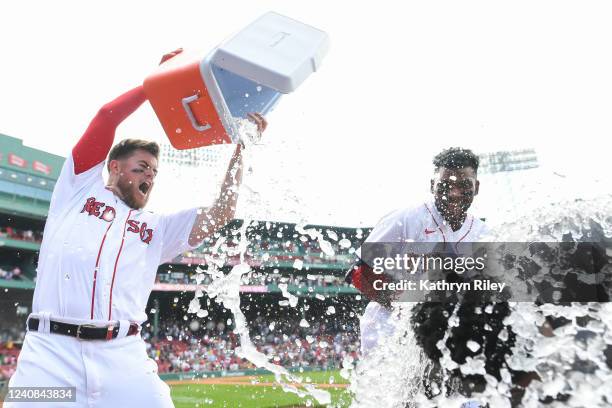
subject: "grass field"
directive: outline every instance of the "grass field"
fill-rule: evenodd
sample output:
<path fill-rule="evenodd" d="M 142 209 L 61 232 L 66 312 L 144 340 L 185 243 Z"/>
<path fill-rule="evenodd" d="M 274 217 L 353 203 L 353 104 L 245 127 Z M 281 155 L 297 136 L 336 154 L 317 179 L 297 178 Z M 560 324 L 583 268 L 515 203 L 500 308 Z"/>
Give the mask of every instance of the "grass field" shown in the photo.
<path fill-rule="evenodd" d="M 294 394 L 283 391 L 281 386 L 274 384 L 274 375 L 266 375 L 253 377 L 229 377 L 189 381 L 168 381 L 176 408 L 199 407 L 228 407 L 258 408 L 275 407 L 315 407 L 319 406 L 313 398 L 301 398 Z M 346 407 L 350 405 L 351 397 L 346 387 L 347 381 L 341 377 L 338 371 L 326 371 L 322 372 L 309 372 L 301 374 L 304 380 L 319 385 L 331 394 L 333 407 Z"/>

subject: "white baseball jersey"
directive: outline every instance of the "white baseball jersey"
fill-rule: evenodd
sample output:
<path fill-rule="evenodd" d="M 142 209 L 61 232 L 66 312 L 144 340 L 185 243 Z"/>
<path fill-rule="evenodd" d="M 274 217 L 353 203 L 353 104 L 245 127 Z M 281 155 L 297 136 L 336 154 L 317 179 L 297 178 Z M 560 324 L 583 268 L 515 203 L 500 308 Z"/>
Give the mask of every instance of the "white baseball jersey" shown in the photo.
<path fill-rule="evenodd" d="M 366 242 L 446 242 L 450 243 L 475 242 L 488 231 L 484 222 L 468 213 L 460 229 L 453 231 L 451 227 L 445 223 L 443 218 L 438 211 L 433 201 L 411 208 L 394 211 L 383 218 L 376 226 L 366 240 Z"/>
<path fill-rule="evenodd" d="M 433 201 L 412 208 L 397 210 L 387 215 L 377 224 L 368 237 L 365 242 L 384 242 L 388 243 L 401 242 L 430 242 L 434 243 L 447 242 L 456 248 L 462 242 L 476 242 L 488 233 L 488 229 L 482 220 L 468 214 L 462 226 L 457 231 L 453 231 L 451 227 L 444 222 Z M 370 302 L 360 320 L 361 346 L 363 354 L 377 345 L 379 338 L 387 337 L 394 332 L 395 326 L 390 318 L 391 312 L 376 302 Z"/>
<path fill-rule="evenodd" d="M 148 298 L 153 287 L 158 266 L 192 247 L 187 242 L 197 214 L 196 208 L 169 215 L 159 215 L 147 211 L 131 209 L 112 192 L 106 189 L 102 175 L 104 162 L 76 176 L 71 154 L 65 162 L 53 193 L 40 252 L 33 306 L 33 313 L 46 312 L 57 318 L 65 317 L 74 319 L 113 320 L 126 320 L 141 323 L 147 319 L 145 311 Z"/>

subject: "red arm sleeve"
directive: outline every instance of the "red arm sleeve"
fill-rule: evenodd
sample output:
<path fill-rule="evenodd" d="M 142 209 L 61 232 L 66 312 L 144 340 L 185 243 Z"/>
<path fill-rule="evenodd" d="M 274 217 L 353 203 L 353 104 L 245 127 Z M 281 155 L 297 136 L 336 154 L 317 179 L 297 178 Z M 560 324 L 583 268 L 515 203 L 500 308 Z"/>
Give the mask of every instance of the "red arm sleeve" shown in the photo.
<path fill-rule="evenodd" d="M 375 301 L 384 305 L 388 304 L 391 300 L 388 294 L 384 291 L 379 291 L 374 288 L 374 281 L 379 280 L 383 282 L 389 282 L 390 280 L 387 276 L 374 273 L 371 267 L 364 263 L 354 266 L 350 279 L 353 286 L 366 296 L 370 300 Z"/>
<path fill-rule="evenodd" d="M 72 150 L 72 155 L 74 162 L 75 174 L 80 174 L 90 169 L 96 165 L 104 161 L 112 146 L 114 139 L 116 129 L 120 123 L 136 110 L 146 99 L 142 86 L 139 86 L 125 93 L 102 107 L 90 123 L 86 131 Z"/>

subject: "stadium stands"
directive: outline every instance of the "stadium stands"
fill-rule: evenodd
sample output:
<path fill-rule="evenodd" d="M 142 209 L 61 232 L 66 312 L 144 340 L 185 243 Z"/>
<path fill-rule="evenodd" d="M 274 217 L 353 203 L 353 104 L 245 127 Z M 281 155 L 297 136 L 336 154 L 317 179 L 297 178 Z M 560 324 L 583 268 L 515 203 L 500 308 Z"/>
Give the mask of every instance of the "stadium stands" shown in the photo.
<path fill-rule="evenodd" d="M 14 373 L 20 348 L 17 344 L 10 342 L 0 343 L 0 382 L 4 380 L 8 380 L 11 376 Z"/>
<path fill-rule="evenodd" d="M 239 345 L 238 337 L 222 322 L 209 321 L 202 330 L 192 333 L 188 327 L 180 327 L 175 324 L 167 327 L 157 339 L 153 339 L 150 330 L 144 330 L 143 337 L 147 340 L 149 356 L 157 362 L 160 373 L 173 372 L 224 371 L 232 371 L 255 368 L 249 361 L 236 357 L 233 350 Z M 275 327 L 275 323 L 267 322 L 260 316 L 251 326 L 251 338 L 258 351 L 267 355 L 273 363 L 288 367 L 307 367 L 325 369 L 339 368 L 346 355 L 356 359 L 359 348 L 358 337 L 355 332 L 341 332 L 329 330 L 322 324 L 306 330 L 296 325 L 292 327 Z"/>
<path fill-rule="evenodd" d="M 311 316 L 324 315 L 329 303 L 344 295 L 354 299 L 356 292 L 343 281 L 344 272 L 353 262 L 353 252 L 367 234 L 367 230 L 326 226 L 298 226 L 294 224 L 268 221 L 260 221 L 247 228 L 248 249 L 245 257 L 252 269 L 243 282 L 245 296 L 242 300 L 251 311 L 248 318 L 253 343 L 275 363 L 288 367 L 338 367 L 345 355 L 357 356 L 358 344 L 354 324 L 355 314 L 348 318 L 349 311 L 340 311 L 328 321 L 322 319 L 306 329 L 298 324 L 309 306 Z M 30 312 L 38 253 L 51 193 L 64 159 L 50 154 L 23 146 L 19 139 L 0 135 L 0 146 L 5 154 L 0 156 L 0 294 L 0 387 L 13 373 L 25 333 L 25 319 Z M 150 313 L 142 334 L 148 344 L 150 356 L 157 361 L 160 373 L 169 372 L 232 370 L 253 368 L 250 363 L 233 355 L 238 341 L 228 320 L 227 310 L 210 308 L 208 319 L 198 319 L 200 327 L 194 330 L 191 323 L 187 324 L 187 307 L 198 285 L 209 285 L 211 277 L 203 271 L 208 267 L 207 256 L 225 254 L 225 266 L 220 269 L 226 273 L 239 262 L 239 256 L 231 253 L 237 249 L 238 240 L 236 232 L 242 224 L 242 220 L 233 220 L 220 234 L 197 250 L 183 254 L 168 264 L 160 266 L 150 303 L 157 306 L 157 313 Z M 287 300 L 281 295 L 280 284 L 287 284 L 289 292 L 301 298 L 299 308 L 278 306 Z M 213 253 L 212 246 L 219 240 L 224 242 Z M 319 303 L 306 305 L 303 299 Z M 320 235 L 316 238 L 305 231 Z M 353 323 L 343 323 L 352 319 Z"/>
<path fill-rule="evenodd" d="M 40 243 L 42 240 L 42 231 L 38 230 L 39 231 L 27 230 L 22 230 L 10 227 L 0 227 L 0 239 L 5 237 L 11 239 L 30 242 Z"/>
<path fill-rule="evenodd" d="M 4 268 L 0 267 L 0 279 L 9 280 L 15 279 L 19 280 L 23 278 L 22 272 L 21 270 L 18 266 L 14 266 L 16 267 L 10 268 L 10 267 L 5 270 Z"/>
<path fill-rule="evenodd" d="M 21 343 L 25 332 L 21 329 L 15 326 L 9 327 L 0 324 L 0 384 L 4 381 L 9 379 L 14 372 L 21 347 Z"/>
<path fill-rule="evenodd" d="M 351 285 L 347 284 L 342 276 L 334 275 L 309 274 L 291 275 L 285 276 L 273 271 L 269 272 L 254 272 L 244 277 L 243 282 L 244 285 L 277 285 L 281 283 L 303 287 L 351 287 Z M 156 277 L 156 283 L 181 284 L 183 285 L 195 283 L 195 276 L 189 274 L 184 272 L 175 272 L 169 271 L 165 273 L 159 273 Z M 204 274 L 200 281 L 201 285 L 207 285 L 211 283 L 212 279 L 210 275 Z"/>

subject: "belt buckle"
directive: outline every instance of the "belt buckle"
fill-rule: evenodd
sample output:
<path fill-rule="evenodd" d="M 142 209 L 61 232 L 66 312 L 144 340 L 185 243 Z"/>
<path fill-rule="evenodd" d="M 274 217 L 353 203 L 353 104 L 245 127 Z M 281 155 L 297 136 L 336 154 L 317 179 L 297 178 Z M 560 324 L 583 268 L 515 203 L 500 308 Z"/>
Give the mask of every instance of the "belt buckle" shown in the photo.
<path fill-rule="evenodd" d="M 113 338 L 113 333 L 115 326 L 116 325 L 112 323 L 107 326 L 106 340 L 112 340 Z"/>
<path fill-rule="evenodd" d="M 97 328 L 97 326 L 92 324 L 82 324 L 77 326 L 76 337 L 77 339 L 81 340 L 81 329 L 82 327 L 87 328 Z"/>

